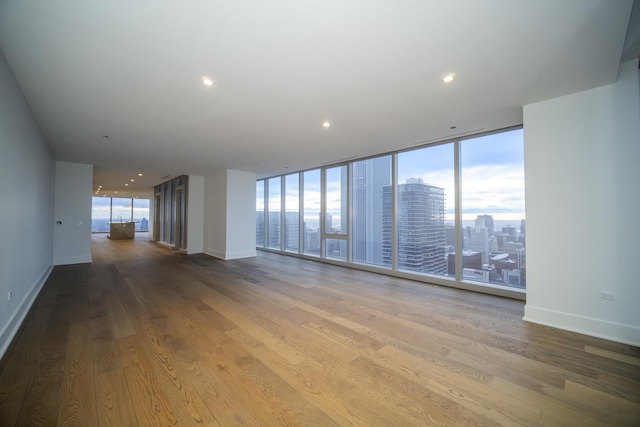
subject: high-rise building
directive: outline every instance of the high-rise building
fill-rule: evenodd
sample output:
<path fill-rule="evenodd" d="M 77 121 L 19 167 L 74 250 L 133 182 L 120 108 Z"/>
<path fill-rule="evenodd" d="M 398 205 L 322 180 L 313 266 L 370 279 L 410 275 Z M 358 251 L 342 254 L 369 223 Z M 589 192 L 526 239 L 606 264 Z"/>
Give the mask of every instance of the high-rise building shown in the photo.
<path fill-rule="evenodd" d="M 256 211 L 256 245 L 259 246 L 264 246 L 264 234 L 265 230 L 264 217 L 264 212 L 262 211 Z"/>
<path fill-rule="evenodd" d="M 476 228 L 472 230 L 469 226 L 467 230 L 468 234 L 467 239 L 465 239 L 465 244 L 464 249 L 473 251 L 481 253 L 482 263 L 487 265 L 489 256 L 490 249 L 489 242 L 489 231 L 486 227 L 477 228 L 478 221 L 476 219 Z"/>
<path fill-rule="evenodd" d="M 424 183 L 421 178 L 410 178 L 403 184 L 398 185 L 396 217 L 397 225 L 397 260 L 399 269 L 443 275 L 447 275 L 445 212 L 445 196 L 443 188 L 432 186 Z M 390 221 L 385 221 L 383 233 L 383 259 L 386 263 L 391 264 L 391 257 L 392 233 Z M 385 217 L 391 217 L 391 186 L 385 186 L 383 192 L 383 204 L 385 212 Z"/>
<path fill-rule="evenodd" d="M 509 236 L 505 242 L 517 242 L 517 231 L 515 227 L 510 225 L 509 225 L 502 227 L 502 234 L 506 236 Z"/>
<path fill-rule="evenodd" d="M 492 215 L 488 215 L 477 215 L 475 222 L 475 230 L 478 231 L 483 228 L 487 228 L 489 236 L 494 234 L 494 221 Z"/>
<path fill-rule="evenodd" d="M 297 251 L 299 246 L 299 212 L 286 212 L 285 217 L 285 245 L 284 250 L 290 250 Z"/>
<path fill-rule="evenodd" d="M 383 214 L 383 187 L 390 185 L 390 171 L 391 163 L 389 157 L 381 157 L 353 163 L 352 174 L 352 226 L 351 230 L 352 244 L 352 261 L 383 266 L 382 246 Z"/>
<path fill-rule="evenodd" d="M 279 211 L 269 212 L 268 215 L 269 219 L 268 226 L 268 236 L 267 243 L 268 247 L 273 248 L 280 249 L 281 236 L 280 235 L 281 215 Z"/>
<path fill-rule="evenodd" d="M 333 225 L 333 215 L 329 213 L 326 213 L 325 220 L 325 233 L 330 233 L 335 231 L 335 229 Z"/>

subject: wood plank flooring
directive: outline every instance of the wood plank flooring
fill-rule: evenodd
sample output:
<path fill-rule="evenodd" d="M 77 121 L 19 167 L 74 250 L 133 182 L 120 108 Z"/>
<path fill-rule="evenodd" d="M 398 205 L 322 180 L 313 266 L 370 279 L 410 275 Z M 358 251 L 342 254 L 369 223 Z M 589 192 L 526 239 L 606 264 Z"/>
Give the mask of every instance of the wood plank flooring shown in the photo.
<path fill-rule="evenodd" d="M 640 349 L 523 322 L 523 302 L 409 281 L 263 252 L 254 258 L 224 262 L 204 255 L 186 255 L 149 243 L 145 234 L 138 234 L 135 241 L 110 241 L 103 235 L 92 236 L 93 263 L 55 268 L 0 365 L 0 426 L 76 425 L 81 426 L 302 426 L 456 426 L 460 425 L 553 426 L 640 426 Z"/>

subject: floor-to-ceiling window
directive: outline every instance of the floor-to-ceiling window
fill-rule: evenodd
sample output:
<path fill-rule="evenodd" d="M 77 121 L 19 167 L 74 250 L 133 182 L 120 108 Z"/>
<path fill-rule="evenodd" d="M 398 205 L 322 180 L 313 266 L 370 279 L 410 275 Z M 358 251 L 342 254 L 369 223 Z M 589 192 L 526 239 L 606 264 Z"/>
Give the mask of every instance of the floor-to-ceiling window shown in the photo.
<path fill-rule="evenodd" d="M 303 202 L 303 248 L 302 253 L 307 255 L 316 256 L 320 256 L 320 234 L 321 212 L 321 186 L 320 182 L 321 174 L 320 168 L 302 172 L 303 186 L 302 192 Z"/>
<path fill-rule="evenodd" d="M 525 288 L 525 230 L 523 133 L 521 129 L 508 132 L 504 132 L 463 140 L 460 147 L 461 165 L 461 197 L 463 249 L 462 265 L 464 278 L 494 284 L 521 288 Z"/>
<path fill-rule="evenodd" d="M 286 251 L 298 252 L 299 247 L 300 227 L 300 209 L 299 174 L 295 173 L 284 177 L 285 192 L 284 199 L 285 210 L 284 247 Z"/>
<path fill-rule="evenodd" d="M 269 248 L 281 250 L 281 224 L 282 220 L 281 216 L 282 208 L 282 199 L 281 195 L 282 191 L 282 177 L 275 177 L 267 180 L 268 190 L 267 188 L 268 196 L 268 224 L 267 232 L 268 236 L 267 245 Z"/>
<path fill-rule="evenodd" d="M 135 231 L 149 231 L 150 207 L 150 199 L 145 199 L 133 198 L 133 211 L 132 216 L 135 223 Z"/>
<path fill-rule="evenodd" d="M 150 200 L 141 198 L 113 198 L 101 196 L 103 197 L 92 197 L 92 219 L 91 230 L 93 233 L 110 232 L 110 222 L 135 222 L 135 231 L 149 231 L 150 205 Z"/>
<path fill-rule="evenodd" d="M 396 205 L 395 203 L 397 248 L 395 252 L 398 270 L 445 276 L 455 275 L 455 270 L 447 267 L 448 253 L 454 251 L 454 241 L 447 242 L 448 227 L 453 228 L 453 213 L 455 192 L 454 185 L 454 143 L 446 143 L 403 152 L 397 155 L 397 165 Z"/>
<path fill-rule="evenodd" d="M 516 290 L 526 288 L 523 131 L 519 128 L 448 141 L 379 156 L 257 181 L 257 218 L 265 217 L 258 207 L 268 205 L 267 232 L 257 219 L 256 226 L 258 247 L 341 262 L 372 270 L 419 277 L 439 283 L 460 283 Z M 280 225 L 283 220 L 285 225 L 284 233 Z"/>
<path fill-rule="evenodd" d="M 352 162 L 351 182 L 352 202 L 351 210 L 352 222 L 351 232 L 352 252 L 352 262 L 385 267 L 391 267 L 391 260 L 389 256 L 385 259 L 384 254 L 385 243 L 391 250 L 391 229 L 392 219 L 390 206 L 391 200 L 390 190 L 392 182 L 392 156 L 388 155 L 379 157 Z"/>
<path fill-rule="evenodd" d="M 92 197 L 91 233 L 99 233 L 103 232 L 106 233 L 110 231 L 111 213 L 111 198 L 107 197 Z"/>
<path fill-rule="evenodd" d="M 342 165 L 325 169 L 324 192 L 324 200 L 325 212 L 323 224 L 324 226 L 323 233 L 324 253 L 326 258 L 346 261 L 348 256 L 347 252 L 348 224 L 347 226 L 348 214 L 348 194 L 347 165 Z"/>

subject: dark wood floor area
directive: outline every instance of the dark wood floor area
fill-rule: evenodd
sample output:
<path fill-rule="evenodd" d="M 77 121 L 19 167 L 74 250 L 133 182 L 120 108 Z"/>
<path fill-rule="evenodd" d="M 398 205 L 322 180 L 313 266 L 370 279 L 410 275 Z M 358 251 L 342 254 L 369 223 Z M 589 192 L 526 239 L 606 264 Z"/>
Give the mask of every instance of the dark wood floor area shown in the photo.
<path fill-rule="evenodd" d="M 640 349 L 522 322 L 523 302 L 414 282 L 272 254 L 225 262 L 203 255 L 187 256 L 149 243 L 142 234 L 134 241 L 109 241 L 105 235 L 93 235 L 93 263 L 55 268 L 0 366 L 0 425 L 159 426 L 175 425 L 264 426 L 298 425 L 319 426 L 427 426 L 431 425 L 620 426 L 640 425 Z"/>

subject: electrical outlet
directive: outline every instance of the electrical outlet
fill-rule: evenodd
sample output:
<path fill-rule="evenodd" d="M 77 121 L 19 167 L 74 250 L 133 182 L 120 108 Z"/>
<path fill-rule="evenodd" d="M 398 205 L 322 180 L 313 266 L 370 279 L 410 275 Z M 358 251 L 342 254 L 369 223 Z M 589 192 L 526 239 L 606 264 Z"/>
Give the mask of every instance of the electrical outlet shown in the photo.
<path fill-rule="evenodd" d="M 616 294 L 612 293 L 613 292 L 600 291 L 600 298 L 605 300 L 614 301 L 616 300 Z"/>
<path fill-rule="evenodd" d="M 8 294 L 8 300 L 11 300 L 12 298 L 13 291 L 9 291 Z"/>

